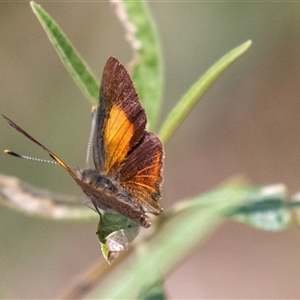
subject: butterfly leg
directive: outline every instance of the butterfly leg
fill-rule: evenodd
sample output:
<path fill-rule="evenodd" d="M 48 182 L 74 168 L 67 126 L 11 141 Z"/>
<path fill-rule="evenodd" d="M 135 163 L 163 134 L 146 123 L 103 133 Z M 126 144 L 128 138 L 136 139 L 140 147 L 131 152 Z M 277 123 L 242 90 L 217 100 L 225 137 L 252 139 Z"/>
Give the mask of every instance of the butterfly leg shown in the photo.
<path fill-rule="evenodd" d="M 93 204 L 95 209 L 98 213 L 100 217 L 100 221 L 101 227 L 103 223 L 103 219 L 102 214 L 99 209 L 97 205 L 96 205 L 94 201 L 92 201 L 92 205 Z"/>

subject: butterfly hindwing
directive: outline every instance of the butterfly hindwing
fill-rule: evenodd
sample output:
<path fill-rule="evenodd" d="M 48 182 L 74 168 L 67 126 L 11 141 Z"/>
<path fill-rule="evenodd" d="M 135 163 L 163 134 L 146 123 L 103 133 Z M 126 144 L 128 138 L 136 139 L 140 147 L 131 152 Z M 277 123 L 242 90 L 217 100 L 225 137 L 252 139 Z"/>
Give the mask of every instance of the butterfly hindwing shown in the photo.
<path fill-rule="evenodd" d="M 129 192 L 134 200 L 141 204 L 145 212 L 149 212 L 155 214 L 160 214 L 161 209 L 158 203 L 161 197 L 160 193 L 162 178 L 161 172 L 162 170 L 163 150 L 161 142 L 155 134 L 150 132 L 145 132 L 143 137 L 139 144 L 136 145 L 128 155 L 125 162 L 120 171 L 120 185 Z"/>
<path fill-rule="evenodd" d="M 147 122 L 145 112 L 140 103 L 135 89 L 128 73 L 122 64 L 116 59 L 112 57 L 107 62 L 104 69 L 101 83 L 99 105 L 97 115 L 94 139 L 94 151 L 93 149 L 94 162 L 96 169 L 102 174 L 112 175 L 118 170 L 125 158 L 128 152 L 139 142 L 143 135 L 145 128 Z"/>

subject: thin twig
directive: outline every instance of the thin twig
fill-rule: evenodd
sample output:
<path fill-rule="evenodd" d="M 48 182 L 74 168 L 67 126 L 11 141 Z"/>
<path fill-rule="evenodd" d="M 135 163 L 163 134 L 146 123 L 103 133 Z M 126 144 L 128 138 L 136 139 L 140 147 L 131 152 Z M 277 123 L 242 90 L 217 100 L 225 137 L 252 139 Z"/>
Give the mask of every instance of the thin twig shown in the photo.
<path fill-rule="evenodd" d="M 17 178 L 0 174 L 0 203 L 6 206 L 28 214 L 52 219 L 71 220 L 79 220 L 96 219 L 99 217 L 93 211 L 84 205 L 84 201 L 82 197 L 78 197 L 53 193 L 49 191 L 43 190 L 23 182 Z"/>

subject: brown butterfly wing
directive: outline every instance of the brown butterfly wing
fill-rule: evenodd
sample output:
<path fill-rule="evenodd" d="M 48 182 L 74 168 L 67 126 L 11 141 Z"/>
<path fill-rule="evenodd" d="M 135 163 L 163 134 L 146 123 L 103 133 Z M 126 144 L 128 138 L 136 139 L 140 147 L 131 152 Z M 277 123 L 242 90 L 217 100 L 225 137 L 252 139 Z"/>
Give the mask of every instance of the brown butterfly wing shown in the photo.
<path fill-rule="evenodd" d="M 134 200 L 135 199 L 142 206 L 145 212 L 149 212 L 153 214 L 159 214 L 162 210 L 160 207 L 158 202 L 161 197 L 162 170 L 163 158 L 163 148 L 161 142 L 155 134 L 150 132 L 145 132 L 142 139 L 132 150 L 128 155 L 125 162 L 120 171 L 120 185 L 128 191 Z"/>
<path fill-rule="evenodd" d="M 96 168 L 100 174 L 113 175 L 117 172 L 124 160 L 128 152 L 140 141 L 143 136 L 147 120 L 144 109 L 141 106 L 139 99 L 129 75 L 125 68 L 117 59 L 110 57 L 107 62 L 104 68 L 103 73 L 100 91 L 99 105 L 97 111 L 97 115 L 93 145 L 93 153 L 94 163 Z"/>

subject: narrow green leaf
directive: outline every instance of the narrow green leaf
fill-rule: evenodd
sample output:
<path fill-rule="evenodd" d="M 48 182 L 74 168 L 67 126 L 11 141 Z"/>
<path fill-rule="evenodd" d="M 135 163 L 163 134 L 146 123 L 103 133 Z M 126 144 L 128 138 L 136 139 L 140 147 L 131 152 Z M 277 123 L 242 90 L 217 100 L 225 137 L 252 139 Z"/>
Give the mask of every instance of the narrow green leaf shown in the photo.
<path fill-rule="evenodd" d="M 144 108 L 147 111 L 148 125 L 149 130 L 155 131 L 155 126 L 157 122 L 161 103 L 163 82 L 162 67 L 162 58 L 161 49 L 158 37 L 157 29 L 153 19 L 148 9 L 146 2 L 142 1 L 132 1 L 124 0 L 122 1 L 110 0 L 114 6 L 114 10 L 119 18 L 126 32 L 126 37 L 133 51 L 133 60 L 131 66 L 133 80 Z"/>
<path fill-rule="evenodd" d="M 79 55 L 68 39 L 66 37 L 57 24 L 41 7 L 41 6 L 32 1 L 30 3 L 33 11 L 42 25 L 45 31 L 58 54 L 62 62 L 80 89 L 83 94 L 86 98 L 92 105 L 96 105 L 98 101 L 99 91 L 99 84 L 95 77 L 92 73 L 87 65 Z"/>
<path fill-rule="evenodd" d="M 292 203 L 287 202 L 286 195 L 286 187 L 280 183 L 276 185 L 267 186 L 256 188 L 249 188 L 249 192 L 246 200 L 246 204 L 238 209 L 233 216 L 234 219 L 247 224 L 254 227 L 261 229 L 272 231 L 276 231 L 285 229 L 290 225 L 292 217 L 291 212 L 292 207 L 293 207 Z"/>
<path fill-rule="evenodd" d="M 248 41 L 238 47 L 232 50 L 224 56 L 211 67 L 188 91 L 180 100 L 176 106 L 174 107 L 165 120 L 159 132 L 159 136 L 163 143 L 166 143 L 172 135 L 176 129 L 182 122 L 201 97 L 225 69 L 247 50 L 250 46 L 252 42 Z"/>
<path fill-rule="evenodd" d="M 222 215 L 231 213 L 245 198 L 246 192 L 242 189 L 237 191 L 232 189 L 223 188 L 196 198 L 206 202 L 214 201 L 214 205 L 206 208 L 195 208 L 185 210 L 175 215 L 165 222 L 153 236 L 143 244 L 143 247 L 139 247 L 136 255 L 119 269 L 114 275 L 113 280 L 104 282 L 100 288 L 97 296 L 92 298 L 111 299 L 133 299 L 139 296 L 140 292 L 159 281 L 190 251 L 211 231 L 219 224 L 222 219 Z"/>

